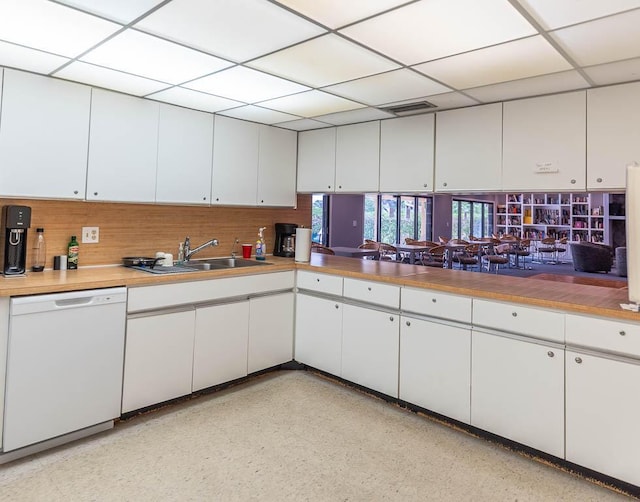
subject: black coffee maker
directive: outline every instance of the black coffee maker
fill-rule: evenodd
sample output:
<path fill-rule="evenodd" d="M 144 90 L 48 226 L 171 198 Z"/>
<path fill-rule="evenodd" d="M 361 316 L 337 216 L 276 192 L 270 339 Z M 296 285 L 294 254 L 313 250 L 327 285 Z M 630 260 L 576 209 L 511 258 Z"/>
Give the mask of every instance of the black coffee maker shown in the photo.
<path fill-rule="evenodd" d="M 1 237 L 3 241 L 0 245 L 0 250 L 2 253 L 2 272 L 5 276 L 20 275 L 25 273 L 26 267 L 27 230 L 30 226 L 31 212 L 31 208 L 26 206 L 9 205 L 2 208 L 2 227 Z"/>
<path fill-rule="evenodd" d="M 298 224 L 284 223 L 275 223 L 275 245 L 273 253 L 274 256 L 291 257 L 295 257 L 295 235 Z"/>

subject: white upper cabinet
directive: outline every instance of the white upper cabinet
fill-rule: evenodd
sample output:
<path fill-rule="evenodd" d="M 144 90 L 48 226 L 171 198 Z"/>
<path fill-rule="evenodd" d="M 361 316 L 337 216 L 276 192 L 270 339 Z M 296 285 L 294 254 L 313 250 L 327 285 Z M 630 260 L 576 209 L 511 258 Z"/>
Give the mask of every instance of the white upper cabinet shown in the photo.
<path fill-rule="evenodd" d="M 257 205 L 262 206 L 288 206 L 292 207 L 296 205 L 296 169 L 297 147 L 297 132 L 264 125 L 260 127 L 259 142 L 259 157 L 257 191 Z"/>
<path fill-rule="evenodd" d="M 322 193 L 335 191 L 336 137 L 336 127 L 330 128 L 299 132 L 298 137 L 297 189 L 298 192 L 317 192 Z"/>
<path fill-rule="evenodd" d="M 381 121 L 380 130 L 380 156 L 379 191 L 384 192 L 433 192 L 434 146 L 434 113 L 416 116 L 386 120 Z"/>
<path fill-rule="evenodd" d="M 353 192 L 357 193 L 368 192 L 377 192 L 379 188 L 380 131 L 380 122 L 377 121 L 338 127 L 336 133 L 336 173 L 335 178 L 336 192 Z"/>
<path fill-rule="evenodd" d="M 634 161 L 640 163 L 640 119 L 640 82 L 587 90 L 587 190 L 601 190 L 626 189 L 626 166 Z"/>
<path fill-rule="evenodd" d="M 579 91 L 570 93 L 506 102 L 504 104 L 503 127 L 503 191 L 575 191 L 585 190 L 586 184 L 586 91 Z"/>
<path fill-rule="evenodd" d="M 213 145 L 213 115 L 166 104 L 160 104 L 158 134 L 158 146 L 156 202 L 168 203 L 209 204 L 211 184 Z"/>
<path fill-rule="evenodd" d="M 212 205 L 256 205 L 258 169 L 260 125 L 254 123 L 216 115 L 215 119 L 212 188 Z"/>
<path fill-rule="evenodd" d="M 11 196 L 84 199 L 85 193 L 91 95 L 91 88 L 83 85 L 7 69 L 4 73 L 4 89 L 2 97 L 2 113 L 0 119 L 0 195 Z"/>
<path fill-rule="evenodd" d="M 436 116 L 435 179 L 435 190 L 439 192 L 456 191 L 500 191 L 502 186 L 502 103 L 493 104 L 440 112 Z"/>
<path fill-rule="evenodd" d="M 155 202 L 156 167 L 157 161 L 159 103 L 99 89 L 94 89 L 92 95 L 91 128 L 89 143 L 89 160 L 87 178 L 87 200 L 146 202 Z"/>

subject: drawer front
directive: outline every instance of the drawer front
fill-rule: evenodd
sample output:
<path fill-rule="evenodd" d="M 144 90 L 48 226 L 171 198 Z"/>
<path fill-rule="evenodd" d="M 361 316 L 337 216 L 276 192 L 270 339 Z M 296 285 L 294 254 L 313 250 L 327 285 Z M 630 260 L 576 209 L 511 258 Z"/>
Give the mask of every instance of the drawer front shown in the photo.
<path fill-rule="evenodd" d="M 297 271 L 297 288 L 323 293 L 341 296 L 343 291 L 343 277 L 306 271 Z"/>
<path fill-rule="evenodd" d="M 399 308 L 400 300 L 400 288 L 396 286 L 375 282 L 344 278 L 344 297 L 366 302 L 385 306 L 396 309 Z"/>
<path fill-rule="evenodd" d="M 435 317 L 467 323 L 471 322 L 472 301 L 471 298 L 426 290 L 407 288 L 402 288 L 401 299 L 401 309 L 406 312 L 410 312 Z"/>
<path fill-rule="evenodd" d="M 565 314 L 546 310 L 513 304 L 474 299 L 472 321 L 473 325 L 549 340 L 561 343 L 565 342 L 564 330 Z"/>
<path fill-rule="evenodd" d="M 640 356 L 640 324 L 629 323 L 593 317 L 568 314 L 566 318 L 566 343 L 635 356 Z"/>

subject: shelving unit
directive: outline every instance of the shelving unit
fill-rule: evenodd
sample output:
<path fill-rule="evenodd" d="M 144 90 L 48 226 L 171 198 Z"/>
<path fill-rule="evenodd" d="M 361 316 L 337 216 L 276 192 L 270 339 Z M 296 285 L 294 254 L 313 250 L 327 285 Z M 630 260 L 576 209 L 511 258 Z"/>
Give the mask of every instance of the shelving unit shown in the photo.
<path fill-rule="evenodd" d="M 538 193 L 532 194 L 507 194 L 505 198 L 505 204 L 497 204 L 496 229 L 498 233 L 514 235 L 532 239 L 542 239 L 548 237 L 553 237 L 557 239 L 567 238 L 572 241 L 607 242 L 607 216 L 605 212 L 605 204 L 608 194 L 598 193 Z"/>

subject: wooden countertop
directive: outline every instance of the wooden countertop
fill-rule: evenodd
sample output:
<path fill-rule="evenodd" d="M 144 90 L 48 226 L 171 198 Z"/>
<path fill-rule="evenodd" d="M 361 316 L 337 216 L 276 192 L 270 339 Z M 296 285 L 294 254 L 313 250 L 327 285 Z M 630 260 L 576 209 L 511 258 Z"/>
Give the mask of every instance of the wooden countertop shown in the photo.
<path fill-rule="evenodd" d="M 215 278 L 267 273 L 290 270 L 310 270 L 360 279 L 369 279 L 404 286 L 429 289 L 469 296 L 520 303 L 540 307 L 627 320 L 640 321 L 640 314 L 622 310 L 618 304 L 628 302 L 628 290 L 590 285 L 574 284 L 530 278 L 507 277 L 494 274 L 442 269 L 390 262 L 367 260 L 317 254 L 312 254 L 311 263 L 296 263 L 292 259 L 273 257 L 268 257 L 269 266 L 193 272 L 181 274 L 156 275 L 119 266 L 99 267 L 84 267 L 70 271 L 47 271 L 40 273 L 28 273 L 26 277 L 0 277 L 0 296 L 17 296 L 120 286 L 131 287 L 145 285 L 204 280 Z"/>

